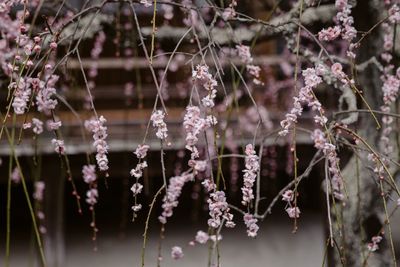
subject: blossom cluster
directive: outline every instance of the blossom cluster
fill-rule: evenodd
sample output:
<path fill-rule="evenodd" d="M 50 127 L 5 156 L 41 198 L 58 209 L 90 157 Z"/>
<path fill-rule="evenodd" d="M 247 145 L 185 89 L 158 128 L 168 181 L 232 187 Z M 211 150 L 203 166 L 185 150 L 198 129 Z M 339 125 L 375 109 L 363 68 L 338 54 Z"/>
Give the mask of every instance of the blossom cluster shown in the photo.
<path fill-rule="evenodd" d="M 209 241 L 213 242 L 214 244 L 217 242 L 222 240 L 222 235 L 218 233 L 214 234 L 209 234 L 205 232 L 200 230 L 201 231 L 197 231 L 194 241 L 190 241 L 189 244 L 189 245 L 194 246 L 197 244 L 195 243 L 201 244 L 205 244 Z"/>
<path fill-rule="evenodd" d="M 84 182 L 89 186 L 88 190 L 86 192 L 86 202 L 89 206 L 89 208 L 92 213 L 92 220 L 90 224 L 90 226 L 93 230 L 93 240 L 97 239 L 96 238 L 96 233 L 98 230 L 96 226 L 94 209 L 95 203 L 96 205 L 98 201 L 99 193 L 97 187 L 96 165 L 92 164 L 87 164 L 89 165 L 84 165 L 82 168 L 82 174 Z"/>
<path fill-rule="evenodd" d="M 321 77 L 318 74 L 318 66 L 317 69 L 313 68 L 308 68 L 302 72 L 303 78 L 304 76 L 305 86 L 300 89 L 298 96 L 293 97 L 294 101 L 293 106 L 290 112 L 285 115 L 285 119 L 280 122 L 282 129 L 279 133 L 280 136 L 286 136 L 289 132 L 290 127 L 297 123 L 297 119 L 303 113 L 303 108 L 302 104 L 306 104 L 314 110 L 320 112 L 314 118 L 315 122 L 321 125 L 324 125 L 328 119 L 323 115 L 324 111 L 320 102 L 315 98 L 313 93 L 313 89 L 317 87 L 322 81 Z"/>
<path fill-rule="evenodd" d="M 199 107 L 195 106 L 189 106 L 186 108 L 186 112 L 184 116 L 183 125 L 186 135 L 185 141 L 186 143 L 185 148 L 191 152 L 191 158 L 189 162 L 189 166 L 194 168 L 197 171 L 204 171 L 206 166 L 204 162 L 196 161 L 197 158 L 199 158 L 199 154 L 198 150 L 196 146 L 199 140 L 199 135 L 204 131 L 213 125 L 217 125 L 217 119 L 213 115 L 209 115 L 204 118 L 201 116 L 201 112 Z"/>
<path fill-rule="evenodd" d="M 173 248 L 172 246 L 171 253 L 171 257 L 176 260 L 183 258 L 184 255 L 183 252 L 182 248 L 178 246 L 174 246 Z"/>
<path fill-rule="evenodd" d="M 5 27 L 1 37 L 5 37 L 0 44 L 0 52 L 4 54 L 0 59 L 0 63 L 2 66 L 4 73 L 15 80 L 9 84 L 9 91 L 13 93 L 13 99 L 12 104 L 15 114 L 24 114 L 28 108 L 28 104 L 32 98 L 31 95 L 36 93 L 36 102 L 37 110 L 48 115 L 57 105 L 57 100 L 51 98 L 56 92 L 55 85 L 60 77 L 50 73 L 52 66 L 51 64 L 45 64 L 42 77 L 33 78 L 29 77 L 25 78 L 20 76 L 21 71 L 28 68 L 31 68 L 34 64 L 31 57 L 35 57 L 41 52 L 42 48 L 41 44 L 43 40 L 38 35 L 31 39 L 27 36 L 28 26 L 22 23 L 17 32 L 7 36 L 7 32 L 14 27 Z M 17 46 L 23 48 L 24 54 L 20 54 L 18 49 L 13 50 L 11 44 L 11 40 L 6 40 L 9 38 L 14 39 Z M 23 11 L 18 11 L 17 16 L 21 24 L 24 17 L 29 15 L 28 11 L 24 16 Z M 54 41 L 50 41 L 50 51 L 55 51 L 57 45 Z M 8 21 L 0 25 L 0 27 L 6 25 L 10 26 L 12 22 Z M 6 41 L 10 41 L 10 44 L 6 45 Z M 11 19 L 8 17 L 6 20 Z"/>
<path fill-rule="evenodd" d="M 224 9 L 223 13 L 222 14 L 222 18 L 225 20 L 230 20 L 236 17 L 237 13 L 236 15 L 235 7 L 237 6 L 237 2 L 236 0 L 232 0 L 228 7 Z"/>
<path fill-rule="evenodd" d="M 311 137 L 314 142 L 314 146 L 318 149 L 322 151 L 328 161 L 329 166 L 328 170 L 329 170 L 331 180 L 332 192 L 335 197 L 340 200 L 344 200 L 343 189 L 343 180 L 341 176 L 339 165 L 339 159 L 336 152 L 336 147 L 328 139 L 323 132 L 319 129 L 315 129 L 312 134 Z"/>
<path fill-rule="evenodd" d="M 65 149 L 64 140 L 56 139 L 55 138 L 51 140 L 51 142 L 55 148 L 54 149 L 56 153 L 63 154 L 65 153 Z"/>
<path fill-rule="evenodd" d="M 383 98 L 384 102 L 386 105 L 390 105 L 392 103 L 396 100 L 399 93 L 400 83 L 400 77 L 397 75 L 389 75 L 385 78 L 384 83 L 382 88 L 383 94 Z M 400 76 L 400 71 L 399 74 Z"/>
<path fill-rule="evenodd" d="M 322 29 L 318 34 L 318 39 L 321 41 L 330 41 L 334 40 L 341 35 L 341 30 L 339 26 L 333 26 L 335 27 L 330 27 L 326 29 Z"/>
<path fill-rule="evenodd" d="M 214 102 L 216 97 L 217 91 L 215 88 L 218 84 L 214 77 L 210 74 L 208 65 L 197 65 L 195 70 L 193 70 L 192 75 L 192 79 L 193 77 L 194 81 L 199 81 L 206 90 L 208 94 L 204 97 L 203 97 L 201 101 L 203 105 L 207 108 L 212 108 L 215 106 L 215 102 Z"/>
<path fill-rule="evenodd" d="M 159 139 L 163 140 L 167 138 L 168 136 L 168 131 L 166 123 L 165 124 L 164 119 L 165 115 L 164 112 L 160 110 L 155 110 L 152 114 L 150 119 L 152 122 L 153 128 L 154 126 L 157 130 L 156 135 Z"/>
<path fill-rule="evenodd" d="M 356 37 L 357 32 L 353 25 L 354 24 L 354 20 L 352 16 L 351 15 L 351 11 L 352 7 L 348 0 L 336 0 L 335 5 L 338 11 L 336 18 L 341 25 L 342 29 L 342 38 L 350 42 L 351 41 Z"/>
<path fill-rule="evenodd" d="M 29 100 L 30 100 L 31 93 L 31 89 L 28 83 L 27 85 L 22 77 L 21 79 L 18 83 L 17 85 L 17 82 L 12 82 L 9 86 L 9 90 L 13 90 L 14 92 L 14 97 L 12 105 L 13 108 L 15 113 L 19 115 L 24 114 L 27 108 Z"/>
<path fill-rule="evenodd" d="M 35 181 L 34 186 L 33 198 L 34 198 L 37 203 L 36 208 L 36 215 L 38 219 L 40 233 L 44 234 L 48 231 L 47 230 L 44 224 L 45 215 L 43 211 L 42 205 L 44 198 L 45 182 L 43 181 Z"/>
<path fill-rule="evenodd" d="M 85 121 L 85 128 L 93 133 L 93 137 L 94 141 L 93 145 L 96 149 L 97 152 L 96 157 L 97 165 L 101 171 L 106 171 L 109 169 L 108 164 L 108 159 L 107 155 L 108 151 L 108 145 L 106 141 L 107 135 L 107 127 L 103 124 L 105 124 L 106 120 L 103 116 L 98 117 L 100 118 L 95 118 Z"/>
<path fill-rule="evenodd" d="M 400 85 L 400 68 L 397 68 L 395 75 L 394 72 L 394 64 L 391 62 L 393 57 L 392 53 L 394 46 L 394 27 L 400 20 L 400 10 L 396 3 L 389 8 L 390 1 L 387 5 L 389 17 L 388 21 L 382 24 L 383 37 L 384 41 L 383 48 L 384 52 L 380 54 L 384 65 L 383 71 L 381 78 L 383 84 L 382 88 L 383 96 L 383 105 L 381 106 L 381 110 L 386 113 L 390 113 L 392 108 L 393 103 L 395 103 L 398 97 Z M 388 156 L 395 151 L 390 139 L 393 129 L 392 125 L 393 121 L 393 117 L 385 115 L 382 118 L 382 129 L 380 139 L 380 147 L 384 155 Z M 384 157 L 382 160 L 384 164 L 389 164 L 387 159 Z"/>
<path fill-rule="evenodd" d="M 191 181 L 195 178 L 194 177 L 192 173 L 188 173 L 190 174 L 181 174 L 183 175 L 173 177 L 169 179 L 169 183 L 166 192 L 166 194 L 163 199 L 162 209 L 163 209 L 162 213 L 158 218 L 161 223 L 164 224 L 167 222 L 167 218 L 171 217 L 173 214 L 173 208 L 177 207 L 179 203 L 178 199 L 182 192 L 183 187 L 187 182 Z"/>
<path fill-rule="evenodd" d="M 242 44 L 240 45 L 236 45 L 236 50 L 239 57 L 241 61 L 245 64 L 246 64 L 246 69 L 247 71 L 253 79 L 253 83 L 257 85 L 261 85 L 263 84 L 261 80 L 260 79 L 260 75 L 261 69 L 259 66 L 252 64 L 253 60 L 253 59 L 250 52 L 250 47 Z"/>
<path fill-rule="evenodd" d="M 295 193 L 291 190 L 286 190 L 282 195 L 282 201 L 285 201 L 287 204 L 285 210 L 290 218 L 295 219 L 295 218 L 299 218 L 301 212 L 300 211 L 299 207 L 293 203 L 292 202 L 294 201 L 294 197 Z"/>
<path fill-rule="evenodd" d="M 200 244 L 206 244 L 210 237 L 209 236 L 206 232 L 202 231 L 198 231 L 196 234 L 195 239 L 196 242 Z"/>
<path fill-rule="evenodd" d="M 45 187 L 45 183 L 42 181 L 36 181 L 34 184 L 34 189 L 33 198 L 38 201 L 43 201 Z"/>
<path fill-rule="evenodd" d="M 32 118 L 33 132 L 38 135 L 42 133 L 43 131 L 43 122 L 40 120 L 36 118 Z"/>
<path fill-rule="evenodd" d="M 95 171 L 96 167 L 95 165 L 91 164 L 87 165 L 84 165 L 82 169 L 82 174 L 84 182 L 88 184 L 89 188 L 86 194 L 86 202 L 91 206 L 95 205 L 97 203 L 98 193 L 96 181 L 97 181 L 97 176 Z"/>
<path fill-rule="evenodd" d="M 97 188 L 91 188 L 87 191 L 86 196 L 86 202 L 90 205 L 92 206 L 96 204 L 97 202 L 98 196 L 98 192 Z"/>
<path fill-rule="evenodd" d="M 140 0 L 140 4 L 144 5 L 146 7 L 150 7 L 152 4 L 152 2 L 148 0 Z"/>
<path fill-rule="evenodd" d="M 223 219 L 226 220 L 225 225 L 226 227 L 231 228 L 235 226 L 235 223 L 231 220 L 233 220 L 233 214 L 230 213 L 230 209 L 226 200 L 225 192 L 221 191 L 216 191 L 212 193 L 211 192 L 210 197 L 207 201 L 209 205 L 209 214 L 211 218 L 208 221 L 208 225 L 213 228 L 217 228 L 221 226 Z"/>
<path fill-rule="evenodd" d="M 245 205 L 249 205 L 254 198 L 253 189 L 254 183 L 256 179 L 258 171 L 259 171 L 260 167 L 259 162 L 259 158 L 256 154 L 256 152 L 252 144 L 247 144 L 245 150 L 245 170 L 243 170 L 244 174 L 243 179 L 243 186 L 241 189 L 243 195 L 242 200 L 242 204 Z"/>
<path fill-rule="evenodd" d="M 143 186 L 139 181 L 139 180 L 143 175 L 143 170 L 147 167 L 147 163 L 144 159 L 147 155 L 148 149 L 150 148 L 148 145 L 144 144 L 139 144 L 134 153 L 138 159 L 139 161 L 136 166 L 135 168 L 131 169 L 130 174 L 131 176 L 135 177 L 136 180 L 134 184 L 132 185 L 131 190 L 133 195 L 135 199 L 135 203 L 132 207 L 132 209 L 134 213 L 134 217 L 135 217 L 135 213 L 142 209 L 142 205 L 137 203 L 137 195 L 141 193 Z"/>
<path fill-rule="evenodd" d="M 256 237 L 257 235 L 258 229 L 259 231 L 259 226 L 257 225 L 257 221 L 258 221 L 252 214 L 246 213 L 243 218 L 244 220 L 244 222 L 247 228 L 247 233 L 249 237 Z"/>
<path fill-rule="evenodd" d="M 368 243 L 368 245 L 367 246 L 369 251 L 373 252 L 379 249 L 379 244 L 382 240 L 383 239 L 382 236 L 378 236 L 380 235 L 376 236 L 373 236 L 371 239 L 372 242 Z"/>
<path fill-rule="evenodd" d="M 95 88 L 96 85 L 95 80 L 98 74 L 98 60 L 103 50 L 103 47 L 106 40 L 106 36 L 104 32 L 100 31 L 95 38 L 94 41 L 93 47 L 90 53 L 92 61 L 91 62 L 90 68 L 88 72 L 88 85 L 90 90 Z M 93 94 L 89 95 L 88 93 L 85 97 L 84 108 L 88 110 L 92 108 L 91 103 L 94 99 L 94 98 Z"/>
<path fill-rule="evenodd" d="M 36 102 L 37 110 L 44 113 L 48 115 L 52 111 L 52 109 L 53 111 L 58 103 L 59 102 L 55 99 L 50 98 L 56 93 L 55 85 L 59 79 L 59 75 L 51 75 L 47 80 L 45 84 L 46 84 L 42 89 L 41 87 L 36 96 Z"/>
<path fill-rule="evenodd" d="M 61 121 L 56 119 L 57 120 L 50 120 L 46 121 L 46 125 L 48 130 L 51 131 L 57 130 L 62 126 L 62 122 Z"/>
<path fill-rule="evenodd" d="M 393 24 L 399 23 L 400 21 L 400 9 L 398 5 L 396 4 L 395 4 L 388 10 L 389 16 L 389 21 Z"/>
<path fill-rule="evenodd" d="M 371 153 L 369 153 L 367 157 L 368 161 L 374 163 L 375 167 L 373 168 L 373 172 L 377 174 L 380 178 L 382 178 L 384 174 L 384 168 L 382 163 L 380 162 L 385 160 L 380 160 L 375 154 Z"/>
<path fill-rule="evenodd" d="M 12 172 L 11 175 L 10 179 L 11 179 L 12 182 L 16 184 L 20 183 L 21 179 L 21 177 L 19 169 L 16 167 L 15 167 Z"/>

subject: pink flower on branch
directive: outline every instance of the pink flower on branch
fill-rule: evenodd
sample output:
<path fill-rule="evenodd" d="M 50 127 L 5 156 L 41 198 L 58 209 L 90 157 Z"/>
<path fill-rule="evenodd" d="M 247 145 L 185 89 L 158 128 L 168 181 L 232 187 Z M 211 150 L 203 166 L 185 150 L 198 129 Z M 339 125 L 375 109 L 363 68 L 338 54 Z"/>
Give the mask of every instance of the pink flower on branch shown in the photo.
<path fill-rule="evenodd" d="M 106 141 L 107 136 L 107 127 L 103 124 L 105 124 L 106 120 L 102 115 L 98 119 L 94 118 L 90 120 L 86 120 L 85 123 L 85 128 L 93 133 L 93 137 L 94 141 L 93 145 L 95 148 L 97 152 L 96 157 L 97 164 L 100 170 L 102 171 L 106 171 L 109 169 L 108 164 L 108 159 L 107 155 L 108 151 L 108 145 Z"/>

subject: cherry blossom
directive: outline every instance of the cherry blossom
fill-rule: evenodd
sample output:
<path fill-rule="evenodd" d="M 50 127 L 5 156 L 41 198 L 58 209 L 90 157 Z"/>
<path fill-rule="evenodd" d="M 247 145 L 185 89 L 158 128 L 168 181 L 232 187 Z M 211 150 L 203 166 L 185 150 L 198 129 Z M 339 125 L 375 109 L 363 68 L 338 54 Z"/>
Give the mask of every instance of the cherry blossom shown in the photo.
<path fill-rule="evenodd" d="M 36 118 L 32 118 L 33 132 L 38 135 L 42 133 L 43 131 L 43 122 L 40 120 Z"/>
<path fill-rule="evenodd" d="M 224 218 L 226 220 L 225 225 L 227 227 L 231 228 L 235 226 L 235 225 L 232 220 L 234 216 L 230 213 L 230 209 L 227 202 L 226 201 L 225 192 L 221 191 L 214 191 L 216 192 L 210 194 L 210 198 L 207 201 L 209 205 L 209 214 L 211 218 L 208 221 L 208 225 L 213 228 L 218 228 L 221 224 Z"/>
<path fill-rule="evenodd" d="M 257 156 L 252 144 L 248 144 L 245 149 L 245 155 L 246 153 L 245 161 L 245 165 L 246 169 L 242 171 L 244 172 L 244 174 L 243 178 L 244 176 L 243 186 L 241 190 L 243 195 L 242 199 L 242 203 L 243 205 L 247 205 L 251 203 L 251 202 L 254 198 L 253 190 L 253 186 L 257 176 L 257 174 L 260 168 L 259 163 L 259 157 Z"/>
<path fill-rule="evenodd" d="M 85 183 L 90 184 L 96 181 L 97 180 L 97 176 L 95 170 L 96 166 L 92 164 L 88 164 L 90 165 L 85 165 L 82 167 L 82 171 L 83 179 Z"/>
<path fill-rule="evenodd" d="M 150 120 L 152 121 L 153 127 L 157 129 L 156 135 L 158 138 L 162 140 L 167 138 L 168 136 L 168 131 L 166 123 L 165 124 L 164 119 L 165 115 L 164 112 L 160 110 L 155 110 L 152 114 Z"/>
<path fill-rule="evenodd" d="M 257 225 L 257 221 L 258 221 L 252 214 L 246 213 L 243 218 L 246 226 L 247 228 L 247 233 L 249 237 L 256 237 L 257 235 L 258 229 L 259 231 L 259 226 Z"/>
<path fill-rule="evenodd" d="M 64 140 L 56 139 L 52 139 L 51 142 L 55 148 L 54 151 L 60 154 L 64 154 L 65 153 L 65 149 Z"/>
<path fill-rule="evenodd" d="M 205 244 L 209 240 L 209 236 L 206 232 L 202 231 L 198 231 L 196 234 L 195 241 L 200 244 Z"/>
<path fill-rule="evenodd" d="M 176 260 L 183 258 L 184 255 L 181 247 L 177 246 L 173 246 L 175 247 L 172 247 L 171 252 L 171 257 Z"/>
<path fill-rule="evenodd" d="M 166 192 L 166 194 L 163 199 L 162 209 L 163 209 L 161 216 L 158 218 L 161 223 L 164 224 L 167 222 L 167 218 L 171 217 L 173 214 L 173 208 L 177 207 L 179 203 L 178 199 L 182 192 L 183 187 L 187 182 L 191 181 L 195 178 L 194 177 L 192 173 L 188 173 L 190 174 L 181 174 L 183 175 L 173 177 L 169 179 L 169 183 Z"/>
<path fill-rule="evenodd" d="M 93 145 L 96 149 L 97 152 L 96 157 L 97 164 L 100 170 L 103 171 L 107 171 L 109 167 L 108 166 L 108 160 L 107 156 L 108 150 L 108 146 L 106 141 L 107 135 L 107 127 L 103 125 L 106 121 L 106 119 L 102 116 L 101 115 L 98 119 L 94 118 L 90 120 L 86 120 L 85 123 L 85 128 L 93 133 L 93 137 L 94 141 Z"/>

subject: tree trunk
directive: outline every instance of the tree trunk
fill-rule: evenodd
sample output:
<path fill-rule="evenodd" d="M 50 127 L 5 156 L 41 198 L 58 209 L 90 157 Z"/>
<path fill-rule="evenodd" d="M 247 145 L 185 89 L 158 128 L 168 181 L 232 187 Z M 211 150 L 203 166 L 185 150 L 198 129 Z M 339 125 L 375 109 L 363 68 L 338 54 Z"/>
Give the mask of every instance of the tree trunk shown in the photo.
<path fill-rule="evenodd" d="M 337 203 L 335 208 L 331 208 L 335 240 L 339 249 L 335 248 L 331 251 L 333 255 L 334 266 L 371 266 L 377 267 L 384 266 L 394 266 L 388 234 L 385 227 L 385 234 L 378 250 L 370 254 L 366 265 L 365 260 L 368 254 L 367 244 L 371 241 L 371 237 L 377 235 L 383 226 L 386 219 L 378 178 L 367 166 L 372 166 L 367 157 L 368 152 L 363 152 L 358 159 L 354 155 L 341 172 L 345 183 L 346 191 L 348 198 L 342 203 Z M 357 87 L 362 91 L 366 100 L 373 109 L 379 110 L 382 104 L 382 83 L 380 78 L 381 72 L 372 64 L 362 72 L 357 74 Z M 357 30 L 368 31 L 384 16 L 384 1 L 374 0 L 363 0 L 358 2 L 353 12 Z M 383 31 L 378 27 L 369 36 L 365 38 L 359 50 L 358 63 L 363 62 L 374 56 L 379 57 L 382 51 L 383 41 Z M 365 139 L 374 149 L 378 150 L 381 131 L 376 129 L 376 123 L 370 113 L 361 116 L 361 123 L 357 126 L 359 135 Z M 398 155 L 398 151 L 394 151 L 393 155 Z"/>

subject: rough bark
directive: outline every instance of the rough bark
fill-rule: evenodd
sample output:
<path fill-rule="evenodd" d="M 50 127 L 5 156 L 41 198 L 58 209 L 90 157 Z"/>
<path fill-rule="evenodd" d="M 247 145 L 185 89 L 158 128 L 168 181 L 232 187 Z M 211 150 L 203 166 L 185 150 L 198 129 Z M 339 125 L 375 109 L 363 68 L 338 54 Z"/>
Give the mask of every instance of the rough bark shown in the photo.
<path fill-rule="evenodd" d="M 384 224 L 386 218 L 381 193 L 376 175 L 368 167 L 367 153 L 360 153 L 361 158 L 357 160 L 354 155 L 341 172 L 345 182 L 348 198 L 345 202 L 336 205 L 336 210 L 340 215 L 336 216 L 335 208 L 332 209 L 332 214 L 336 240 L 339 249 L 332 249 L 334 266 L 372 266 L 376 267 L 393 266 L 393 259 L 387 230 L 378 250 L 370 254 L 367 265 L 363 264 L 368 253 L 367 244 L 371 241 L 371 237 L 377 234 Z M 373 109 L 379 110 L 382 102 L 380 72 L 375 65 L 369 65 L 364 71 L 359 73 L 357 78 L 358 86 L 364 93 L 364 97 Z M 381 18 L 384 9 L 383 1 L 363 0 L 358 2 L 354 10 L 355 22 L 358 30 L 367 30 L 374 26 Z M 378 28 L 369 35 L 363 42 L 359 50 L 358 61 L 363 62 L 381 53 L 382 49 L 383 32 Z M 381 131 L 377 130 L 375 120 L 369 114 L 360 116 L 361 120 L 358 126 L 358 132 L 374 149 L 378 149 Z M 393 155 L 398 155 L 398 151 L 394 151 Z"/>

